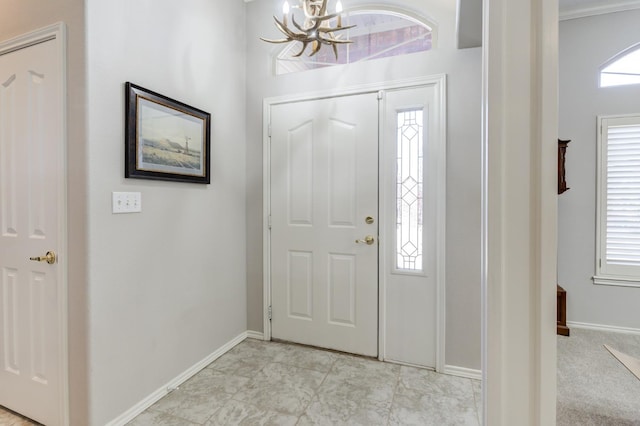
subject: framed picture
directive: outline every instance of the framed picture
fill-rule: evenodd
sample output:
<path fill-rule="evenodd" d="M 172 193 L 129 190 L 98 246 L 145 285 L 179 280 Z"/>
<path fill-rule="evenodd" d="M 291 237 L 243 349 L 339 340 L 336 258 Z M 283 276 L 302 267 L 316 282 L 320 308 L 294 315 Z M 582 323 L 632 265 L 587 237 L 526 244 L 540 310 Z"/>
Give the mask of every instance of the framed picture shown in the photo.
<path fill-rule="evenodd" d="M 210 115 L 211 114 L 128 82 L 125 85 L 125 122 L 125 178 L 134 178 L 210 184 Z"/>

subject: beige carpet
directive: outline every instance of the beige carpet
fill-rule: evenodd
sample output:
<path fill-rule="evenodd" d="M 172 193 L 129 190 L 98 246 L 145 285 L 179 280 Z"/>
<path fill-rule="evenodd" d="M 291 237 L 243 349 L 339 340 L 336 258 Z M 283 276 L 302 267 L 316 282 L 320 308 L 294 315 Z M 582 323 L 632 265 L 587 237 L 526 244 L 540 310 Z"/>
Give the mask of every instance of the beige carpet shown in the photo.
<path fill-rule="evenodd" d="M 617 359 L 633 374 L 640 380 L 640 359 L 635 358 L 631 356 L 618 351 L 612 348 L 605 344 L 604 347 Z"/>

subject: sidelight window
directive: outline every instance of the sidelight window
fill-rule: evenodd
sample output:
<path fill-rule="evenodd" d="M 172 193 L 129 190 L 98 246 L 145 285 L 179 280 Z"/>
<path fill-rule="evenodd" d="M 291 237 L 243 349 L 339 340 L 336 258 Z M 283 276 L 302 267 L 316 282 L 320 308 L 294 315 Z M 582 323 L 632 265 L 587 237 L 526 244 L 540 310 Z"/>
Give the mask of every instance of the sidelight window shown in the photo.
<path fill-rule="evenodd" d="M 424 118 L 423 109 L 402 111 L 397 113 L 397 140 L 396 207 L 396 270 L 422 271 L 423 267 L 423 170 L 423 134 Z"/>

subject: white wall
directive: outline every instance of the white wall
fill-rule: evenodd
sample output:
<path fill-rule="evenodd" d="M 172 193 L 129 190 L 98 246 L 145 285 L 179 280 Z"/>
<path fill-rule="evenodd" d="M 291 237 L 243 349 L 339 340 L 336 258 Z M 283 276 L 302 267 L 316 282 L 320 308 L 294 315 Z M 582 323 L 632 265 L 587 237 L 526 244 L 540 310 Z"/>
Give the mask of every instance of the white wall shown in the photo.
<path fill-rule="evenodd" d="M 88 116 L 89 279 L 90 369 L 90 425 L 102 425 L 118 416 L 170 380 L 246 330 L 245 218 L 245 52 L 244 5 L 241 1 L 222 1 L 192 0 L 187 3 L 168 0 L 112 1 L 87 0 Z M 124 84 L 128 80 L 211 113 L 211 185 L 153 181 L 124 178 Z M 141 191 L 143 212 L 139 214 L 112 215 L 111 210 L 111 191 Z"/>
<path fill-rule="evenodd" d="M 405 8 L 439 23 L 438 47 L 429 52 L 382 59 L 340 67 L 335 67 L 279 76 L 272 75 L 272 56 L 281 46 L 264 43 L 258 37 L 278 37 L 271 16 L 281 14 L 281 2 L 276 0 L 261 0 L 247 3 L 247 219 L 248 329 L 259 331 L 263 330 L 262 313 L 263 287 L 262 250 L 262 100 L 267 97 L 353 86 L 360 84 L 446 73 L 448 77 L 447 204 L 447 245 L 446 290 L 447 303 L 446 364 L 476 369 L 480 368 L 480 126 L 481 49 L 457 50 L 455 32 L 455 2 L 442 0 L 428 0 L 385 1 L 385 5 Z M 360 0 L 351 0 L 349 7 L 370 3 Z"/>
<path fill-rule="evenodd" d="M 559 138 L 572 140 L 568 147 L 566 167 L 567 179 L 570 190 L 559 196 L 558 251 L 558 283 L 567 290 L 567 321 L 640 329 L 640 288 L 630 288 L 594 285 L 591 279 L 595 271 L 596 171 L 596 115 L 640 113 L 640 86 L 624 86 L 605 88 L 598 88 L 599 69 L 602 64 L 624 49 L 640 41 L 640 10 L 635 10 L 564 21 L 560 22 L 560 99 Z"/>

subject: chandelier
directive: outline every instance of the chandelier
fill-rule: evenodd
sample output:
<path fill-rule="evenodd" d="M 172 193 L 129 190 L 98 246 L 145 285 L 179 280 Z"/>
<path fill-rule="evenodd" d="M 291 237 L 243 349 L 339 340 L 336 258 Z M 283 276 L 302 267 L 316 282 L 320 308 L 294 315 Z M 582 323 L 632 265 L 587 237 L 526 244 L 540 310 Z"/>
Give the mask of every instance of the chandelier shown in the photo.
<path fill-rule="evenodd" d="M 272 43 L 300 42 L 303 48 L 293 57 L 299 57 L 304 53 L 308 46 L 312 46 L 310 56 L 317 54 L 323 45 L 331 46 L 337 60 L 338 57 L 337 45 L 352 43 L 352 41 L 345 39 L 341 39 L 341 35 L 335 33 L 356 27 L 355 25 L 347 26 L 342 26 L 342 5 L 340 0 L 337 1 L 335 13 L 327 13 L 327 0 L 293 0 L 299 3 L 290 7 L 289 2 L 285 0 L 283 7 L 283 17 L 281 21 L 274 16 L 275 25 L 287 38 L 277 40 L 261 38 L 261 40 Z M 301 9 L 304 14 L 304 21 L 299 25 L 290 9 Z M 288 26 L 289 19 L 294 28 Z M 335 18 L 335 27 L 331 24 Z"/>

